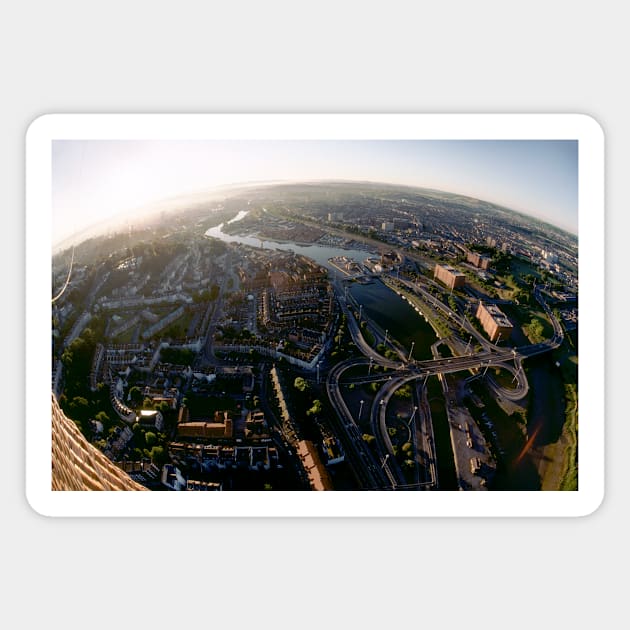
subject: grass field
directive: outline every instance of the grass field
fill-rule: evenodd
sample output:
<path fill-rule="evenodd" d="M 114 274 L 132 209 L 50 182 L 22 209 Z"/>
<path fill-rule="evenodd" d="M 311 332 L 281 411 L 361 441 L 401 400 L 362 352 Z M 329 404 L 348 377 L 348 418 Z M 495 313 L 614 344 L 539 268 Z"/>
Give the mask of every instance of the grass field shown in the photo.
<path fill-rule="evenodd" d="M 563 469 L 564 467 L 559 489 L 572 491 L 578 489 L 578 472 L 577 449 L 578 423 L 577 388 L 575 385 L 565 385 L 566 399 L 566 421 L 563 433 L 567 443 L 564 460 Z"/>

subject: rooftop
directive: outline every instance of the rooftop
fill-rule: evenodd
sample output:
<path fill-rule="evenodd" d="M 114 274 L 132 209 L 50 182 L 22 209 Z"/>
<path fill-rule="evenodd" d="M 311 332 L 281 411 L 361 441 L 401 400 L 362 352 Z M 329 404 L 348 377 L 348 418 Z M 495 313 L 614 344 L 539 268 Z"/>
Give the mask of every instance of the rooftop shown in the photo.
<path fill-rule="evenodd" d="M 484 304 L 484 307 L 488 313 L 492 316 L 493 320 L 499 325 L 506 327 L 512 327 L 512 324 L 505 314 L 494 304 Z"/>
<path fill-rule="evenodd" d="M 441 263 L 440 263 L 436 266 L 440 267 L 457 276 L 465 276 L 465 274 L 456 269 L 450 265 Z"/>

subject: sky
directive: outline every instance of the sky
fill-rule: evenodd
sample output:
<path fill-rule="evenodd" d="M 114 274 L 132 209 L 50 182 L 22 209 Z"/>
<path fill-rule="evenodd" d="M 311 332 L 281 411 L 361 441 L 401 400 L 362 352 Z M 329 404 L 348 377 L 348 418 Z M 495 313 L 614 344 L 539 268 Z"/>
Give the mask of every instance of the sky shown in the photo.
<path fill-rule="evenodd" d="M 131 216 L 134 210 L 169 198 L 242 182 L 278 180 L 299 181 L 326 179 L 360 180 L 426 187 L 479 198 L 537 217 L 577 234 L 578 218 L 578 143 L 571 140 L 273 140 L 54 140 L 52 152 L 53 245 L 87 227 L 125 212 Z"/>

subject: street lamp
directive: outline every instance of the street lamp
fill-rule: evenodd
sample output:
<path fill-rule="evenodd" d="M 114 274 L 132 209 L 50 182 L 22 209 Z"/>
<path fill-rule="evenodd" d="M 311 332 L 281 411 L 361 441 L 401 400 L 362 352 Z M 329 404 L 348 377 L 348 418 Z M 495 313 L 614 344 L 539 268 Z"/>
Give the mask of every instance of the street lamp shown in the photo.
<path fill-rule="evenodd" d="M 472 335 L 470 335 L 469 341 L 466 348 L 465 353 L 467 353 L 469 349 L 471 343 L 472 337 Z"/>
<path fill-rule="evenodd" d="M 373 362 L 373 357 L 370 357 L 370 361 L 369 366 L 368 375 L 370 375 Z"/>
<path fill-rule="evenodd" d="M 360 406 L 358 418 L 359 422 L 361 420 L 362 408 L 363 408 L 364 400 L 360 400 Z"/>
<path fill-rule="evenodd" d="M 317 384 L 321 383 L 320 382 L 320 368 L 321 362 L 320 360 L 317 364 Z"/>
<path fill-rule="evenodd" d="M 412 354 L 415 342 L 413 340 L 412 342 L 410 352 L 408 357 L 408 361 L 412 360 L 411 359 Z"/>
<path fill-rule="evenodd" d="M 359 324 L 361 323 L 362 313 L 362 305 L 363 304 L 359 305 Z"/>
<path fill-rule="evenodd" d="M 388 337 L 388 330 L 386 330 L 385 333 L 384 345 L 387 345 Z"/>
<path fill-rule="evenodd" d="M 416 412 L 418 408 L 417 406 L 414 406 L 414 409 L 408 424 L 408 427 L 410 427 L 412 422 L 413 422 Z"/>
<path fill-rule="evenodd" d="M 387 461 L 389 457 L 389 453 L 387 454 L 386 454 L 383 460 L 381 468 L 384 468 Z"/>

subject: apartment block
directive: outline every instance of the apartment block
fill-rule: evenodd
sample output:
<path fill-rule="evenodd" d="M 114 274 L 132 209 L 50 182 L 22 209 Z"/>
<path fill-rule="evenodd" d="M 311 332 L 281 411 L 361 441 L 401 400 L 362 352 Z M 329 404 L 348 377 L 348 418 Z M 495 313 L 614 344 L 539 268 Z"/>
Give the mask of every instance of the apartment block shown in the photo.
<path fill-rule="evenodd" d="M 453 289 L 464 286 L 465 282 L 465 274 L 446 264 L 436 264 L 434 271 L 434 278 L 441 282 L 451 289 Z"/>
<path fill-rule="evenodd" d="M 476 252 L 469 251 L 467 254 L 467 261 L 476 267 L 484 270 L 488 269 L 490 261 L 489 257 L 482 255 Z"/>
<path fill-rule="evenodd" d="M 480 301 L 477 311 L 476 316 L 480 323 L 492 342 L 495 342 L 499 337 L 503 340 L 508 339 L 511 335 L 513 327 L 510 321 L 504 313 L 495 305 L 489 304 L 485 305 Z"/>

